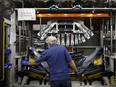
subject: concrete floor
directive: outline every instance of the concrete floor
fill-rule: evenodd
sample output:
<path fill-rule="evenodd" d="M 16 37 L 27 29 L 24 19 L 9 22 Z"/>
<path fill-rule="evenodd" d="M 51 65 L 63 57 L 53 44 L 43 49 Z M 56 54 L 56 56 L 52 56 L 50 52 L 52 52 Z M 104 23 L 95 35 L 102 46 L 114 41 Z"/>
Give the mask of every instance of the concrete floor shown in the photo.
<path fill-rule="evenodd" d="M 110 84 L 108 84 L 108 81 L 106 77 L 102 78 L 104 79 L 105 83 L 106 84 L 108 85 L 103 85 L 102 86 L 101 81 L 94 81 L 93 80 L 92 85 L 88 85 L 90 84 L 88 82 L 86 86 L 83 82 L 77 81 L 72 81 L 72 87 L 110 87 Z M 34 81 L 30 81 L 29 85 L 25 85 L 26 79 L 29 77 L 24 77 L 24 78 L 21 85 L 17 87 L 50 87 L 50 85 L 48 81 L 46 85 L 45 86 L 43 82 L 40 86 L 40 84 L 39 81 L 35 80 L 36 81 L 32 80 Z M 116 87 L 115 85 L 114 87 Z"/>
<path fill-rule="evenodd" d="M 88 85 L 84 85 L 83 82 L 81 86 L 79 81 L 72 81 L 72 87 L 109 87 L 106 85 L 102 85 L 99 81 L 95 81 L 91 84 L 93 85 L 86 84 Z M 48 82 L 45 86 L 44 84 L 40 85 L 39 86 L 39 82 L 37 81 L 31 81 L 29 85 L 24 85 L 20 87 L 50 87 L 49 83 Z"/>

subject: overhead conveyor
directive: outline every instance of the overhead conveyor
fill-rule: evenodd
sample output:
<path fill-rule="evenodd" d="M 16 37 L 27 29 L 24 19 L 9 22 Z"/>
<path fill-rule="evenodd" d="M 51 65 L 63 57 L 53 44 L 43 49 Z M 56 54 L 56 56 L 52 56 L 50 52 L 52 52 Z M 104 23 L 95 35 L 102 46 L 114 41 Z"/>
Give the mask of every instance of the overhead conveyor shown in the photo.
<path fill-rule="evenodd" d="M 57 25 L 57 22 L 55 22 L 51 24 L 46 28 L 42 29 L 38 34 L 38 36 L 41 36 L 41 38 L 39 39 L 43 40 L 47 37 L 47 33 L 51 31 L 52 31 L 54 26 Z M 57 34 L 57 31 L 56 32 Z"/>
<path fill-rule="evenodd" d="M 57 22 L 53 22 L 49 25 L 41 30 L 40 31 L 38 34 L 39 37 L 40 35 L 40 40 L 45 40 L 47 36 L 52 35 L 56 35 L 56 37 L 57 37 L 59 42 L 60 44 L 65 45 L 69 45 L 68 42 L 69 42 L 69 38 L 71 38 L 71 45 L 74 45 L 74 38 L 75 40 L 75 45 L 77 45 L 77 44 L 85 42 L 87 40 L 84 38 L 90 39 L 90 37 L 94 35 L 92 31 L 85 26 L 83 21 L 79 21 L 75 22 L 76 21 L 72 22 L 59 22 L 55 21 Z M 59 39 L 63 39 L 61 40 L 59 40 Z"/>

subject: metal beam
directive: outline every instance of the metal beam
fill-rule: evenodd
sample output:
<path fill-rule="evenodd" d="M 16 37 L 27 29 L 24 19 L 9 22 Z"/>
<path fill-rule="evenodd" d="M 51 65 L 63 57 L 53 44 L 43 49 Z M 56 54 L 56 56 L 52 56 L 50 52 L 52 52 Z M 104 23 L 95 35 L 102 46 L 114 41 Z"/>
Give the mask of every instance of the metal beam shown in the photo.
<path fill-rule="evenodd" d="M 0 17 L 0 42 L 1 40 L 0 49 L 0 81 L 3 80 L 4 80 L 4 48 L 5 40 L 4 42 L 5 38 L 5 34 L 4 36 L 5 32 L 3 28 L 3 19 L 1 15 Z"/>
<path fill-rule="evenodd" d="M 111 16 L 107 13 L 99 13 L 97 14 L 93 13 L 95 14 L 89 13 L 56 13 L 52 14 L 48 13 L 41 13 L 43 14 L 40 13 L 35 16 L 37 17 L 69 17 L 67 18 L 71 17 L 75 18 L 76 17 L 109 17 Z"/>

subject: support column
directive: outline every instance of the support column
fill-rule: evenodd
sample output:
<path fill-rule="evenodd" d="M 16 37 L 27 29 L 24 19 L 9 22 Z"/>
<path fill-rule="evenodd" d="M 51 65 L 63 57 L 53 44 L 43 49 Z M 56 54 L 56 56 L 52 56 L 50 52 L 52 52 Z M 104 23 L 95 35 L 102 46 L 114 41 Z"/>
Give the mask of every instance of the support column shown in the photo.
<path fill-rule="evenodd" d="M 0 17 L 0 42 L 1 40 L 0 47 L 0 87 L 3 86 L 3 82 L 2 82 L 4 79 L 4 47 L 5 41 L 4 40 L 4 36 L 5 32 L 4 34 L 3 23 L 3 19 L 1 15 Z"/>

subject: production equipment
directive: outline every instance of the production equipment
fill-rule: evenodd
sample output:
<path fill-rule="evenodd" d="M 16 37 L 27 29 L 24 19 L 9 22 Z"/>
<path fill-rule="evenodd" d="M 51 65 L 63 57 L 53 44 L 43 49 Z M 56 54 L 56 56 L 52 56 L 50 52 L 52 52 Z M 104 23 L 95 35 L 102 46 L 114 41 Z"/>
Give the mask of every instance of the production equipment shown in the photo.
<path fill-rule="evenodd" d="M 91 56 L 85 57 L 83 56 L 83 52 L 75 52 L 77 53 L 73 54 L 73 58 L 79 70 L 80 77 L 76 78 L 75 75 L 74 71 L 69 68 L 70 70 L 71 80 L 77 80 L 84 81 L 85 84 L 87 84 L 87 80 L 91 85 L 92 83 L 92 81 L 97 80 L 101 80 L 102 84 L 103 83 L 103 79 L 101 79 L 105 76 L 106 77 L 111 77 L 114 73 L 110 71 L 105 70 L 105 68 L 103 67 L 105 67 L 103 58 L 102 57 L 103 49 L 100 47 L 96 47 L 95 51 L 90 55 Z M 43 81 L 45 85 L 48 80 L 49 82 L 49 67 L 47 63 L 46 62 L 42 62 L 40 66 L 30 67 L 28 65 L 29 68 L 25 70 L 19 71 L 18 70 L 17 75 L 23 78 L 25 76 L 29 77 L 27 81 L 27 83 L 28 85 L 30 81 L 35 79 L 39 81 L 41 85 Z M 34 47 L 30 47 L 29 50 L 29 55 L 36 60 L 36 59 L 40 57 L 40 53 L 37 52 Z"/>

